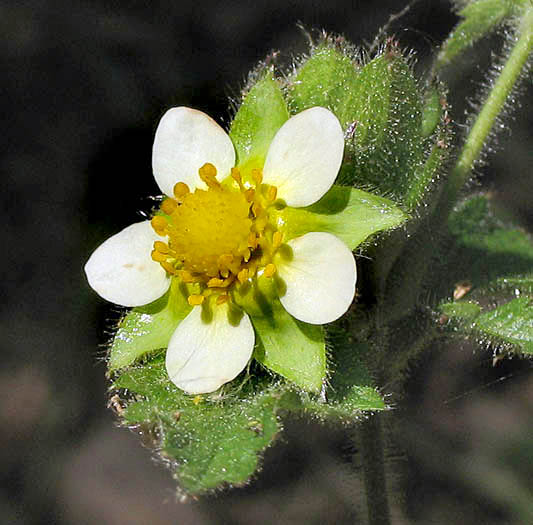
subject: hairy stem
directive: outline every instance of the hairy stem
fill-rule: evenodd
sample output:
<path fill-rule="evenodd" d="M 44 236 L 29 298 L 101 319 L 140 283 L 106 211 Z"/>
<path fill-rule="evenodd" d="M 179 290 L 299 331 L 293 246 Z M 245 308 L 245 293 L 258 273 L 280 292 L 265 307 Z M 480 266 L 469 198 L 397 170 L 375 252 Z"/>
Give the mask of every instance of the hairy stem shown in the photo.
<path fill-rule="evenodd" d="M 469 133 L 458 160 L 451 174 L 446 191 L 447 202 L 452 206 L 456 202 L 459 192 L 469 178 L 473 165 L 478 158 L 498 116 L 502 110 L 508 97 L 520 76 L 533 48 L 533 8 L 527 8 L 518 28 L 518 39 L 511 51 L 500 74 L 496 80 L 483 105 Z"/>
<path fill-rule="evenodd" d="M 385 474 L 382 429 L 381 415 L 376 413 L 361 424 L 360 429 L 362 456 L 362 461 L 366 494 L 369 525 L 390 525 L 390 516 Z"/>

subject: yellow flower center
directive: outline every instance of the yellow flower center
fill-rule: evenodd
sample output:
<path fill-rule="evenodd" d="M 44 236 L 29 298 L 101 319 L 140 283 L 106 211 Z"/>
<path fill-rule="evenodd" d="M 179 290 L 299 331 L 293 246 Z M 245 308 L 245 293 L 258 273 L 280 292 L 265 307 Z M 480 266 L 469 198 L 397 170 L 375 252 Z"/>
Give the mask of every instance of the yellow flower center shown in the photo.
<path fill-rule="evenodd" d="M 228 292 L 236 285 L 244 283 L 258 273 L 271 278 L 277 270 L 271 259 L 282 242 L 282 234 L 268 221 L 268 208 L 276 201 L 277 191 L 275 187 L 263 185 L 261 172 L 255 169 L 252 174 L 255 185 L 245 186 L 237 169 L 233 169 L 231 175 L 236 185 L 222 185 L 216 179 L 216 168 L 207 162 L 199 171 L 200 178 L 207 184 L 207 189 L 196 189 L 192 194 L 187 185 L 181 182 L 174 187 L 174 198 L 166 198 L 160 207 L 163 214 L 154 216 L 151 222 L 155 232 L 168 238 L 167 242 L 155 241 L 152 256 L 168 273 L 177 276 L 187 283 L 199 283 L 201 293 L 188 296 L 190 305 L 202 304 L 206 296 L 216 293 L 218 305 L 229 300 Z"/>

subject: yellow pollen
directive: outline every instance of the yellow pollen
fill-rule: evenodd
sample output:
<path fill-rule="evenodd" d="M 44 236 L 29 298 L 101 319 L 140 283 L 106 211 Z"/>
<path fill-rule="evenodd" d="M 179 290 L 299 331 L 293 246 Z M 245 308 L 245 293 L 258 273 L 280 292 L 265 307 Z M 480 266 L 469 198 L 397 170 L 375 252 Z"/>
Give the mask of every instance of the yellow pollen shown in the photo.
<path fill-rule="evenodd" d="M 173 275 L 177 272 L 176 271 L 174 267 L 169 263 L 165 261 L 161 262 L 160 261 L 160 265 L 169 273 Z"/>
<path fill-rule="evenodd" d="M 248 240 L 248 247 L 254 249 L 257 247 L 258 243 L 257 235 L 253 232 L 252 231 L 249 235 Z"/>
<path fill-rule="evenodd" d="M 179 182 L 177 183 L 176 183 L 173 189 L 174 194 L 177 199 L 181 199 L 186 194 L 190 193 L 190 190 L 187 184 L 183 182 Z"/>
<path fill-rule="evenodd" d="M 223 279 L 216 278 L 212 278 L 208 281 L 207 286 L 210 287 L 220 287 L 223 285 L 224 281 Z"/>
<path fill-rule="evenodd" d="M 259 203 L 255 202 L 254 203 L 252 206 L 252 211 L 255 217 L 257 217 L 262 213 L 263 209 Z"/>
<path fill-rule="evenodd" d="M 185 270 L 179 270 L 177 273 L 181 279 L 184 283 L 191 283 L 196 282 L 196 280 L 194 276 L 189 272 Z"/>
<path fill-rule="evenodd" d="M 201 305 L 204 301 L 206 296 L 202 295 L 194 294 L 195 295 L 191 295 L 188 297 L 188 301 L 189 305 L 193 306 L 197 306 Z"/>
<path fill-rule="evenodd" d="M 270 264 L 267 264 L 264 270 L 263 275 L 266 277 L 271 277 L 275 274 L 276 270 L 276 266 L 272 263 L 268 263 Z"/>
<path fill-rule="evenodd" d="M 160 216 L 154 216 L 151 220 L 151 224 L 156 233 L 161 234 L 159 235 L 164 235 L 168 224 L 167 220 L 164 217 Z"/>

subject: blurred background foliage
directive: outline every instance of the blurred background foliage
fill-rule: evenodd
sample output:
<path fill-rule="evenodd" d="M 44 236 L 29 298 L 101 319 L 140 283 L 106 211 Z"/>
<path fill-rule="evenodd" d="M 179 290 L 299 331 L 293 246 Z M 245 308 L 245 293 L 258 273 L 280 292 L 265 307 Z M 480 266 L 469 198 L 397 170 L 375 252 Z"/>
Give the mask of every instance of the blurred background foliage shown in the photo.
<path fill-rule="evenodd" d="M 3 365 L 0 374 L 0 522 L 12 524 L 94 524 L 341 523 L 366 522 L 358 443 L 349 443 L 354 430 L 299 420 L 286 420 L 284 437 L 266 453 L 263 470 L 250 486 L 183 504 L 177 502 L 170 473 L 151 461 L 149 451 L 141 448 L 136 435 L 114 427 L 114 414 L 106 408 L 105 347 L 112 326 L 121 314 L 88 290 L 82 268 L 91 251 L 103 240 L 140 217 L 139 212 L 150 210 L 157 187 L 151 176 L 151 147 L 157 119 L 171 105 L 195 106 L 227 124 L 232 114 L 228 97 L 236 99 L 250 69 L 273 50 L 281 50 L 280 63 L 291 67 L 289 50 L 297 55 L 307 49 L 306 36 L 296 25 L 339 33 L 357 45 L 372 42 L 378 29 L 407 4 L 402 0 L 213 2 L 199 0 L 139 2 L 22 0 L 0 4 L 0 59 L 3 65 L 2 104 L 4 147 L 1 155 L 3 236 L 1 324 Z M 429 353 L 413 370 L 404 400 L 387 416 L 389 488 L 394 523 L 517 523 L 518 508 L 532 504 L 533 450 L 533 376 L 530 362 L 515 359 L 493 363 L 491 352 L 451 343 Z M 523 85 L 521 101 L 514 102 L 513 117 L 494 143 L 479 186 L 491 190 L 497 203 L 526 228 L 532 231 L 531 184 L 533 113 L 530 106 L 533 90 L 530 82 Z M 403 46 L 416 52 L 418 74 L 457 21 L 446 0 L 421 1 L 390 27 Z M 466 53 L 459 67 L 446 71 L 456 135 L 463 133 L 464 112 L 478 101 L 472 96 L 484 83 L 492 52 L 502 45 L 497 34 Z"/>

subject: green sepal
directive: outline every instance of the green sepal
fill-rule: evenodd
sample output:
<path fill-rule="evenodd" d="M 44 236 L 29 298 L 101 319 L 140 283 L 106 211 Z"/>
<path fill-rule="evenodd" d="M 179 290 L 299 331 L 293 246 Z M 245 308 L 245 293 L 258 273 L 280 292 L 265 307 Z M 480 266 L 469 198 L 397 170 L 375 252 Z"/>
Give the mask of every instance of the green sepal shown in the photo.
<path fill-rule="evenodd" d="M 342 240 L 352 251 L 370 236 L 378 232 L 398 227 L 407 220 L 408 216 L 396 205 L 392 201 L 364 191 L 345 186 L 334 185 L 316 204 L 303 208 L 283 207 L 272 211 L 271 214 L 283 234 L 285 241 L 312 231 L 322 231 L 334 234 Z"/>
<path fill-rule="evenodd" d="M 315 392 L 320 391 L 326 372 L 326 349 L 324 335 L 322 327 L 301 322 L 292 317 L 283 307 L 277 297 L 282 292 L 283 282 L 277 278 L 258 277 L 255 281 L 255 287 L 241 286 L 234 294 L 234 299 L 250 316 L 256 332 L 256 346 L 254 352 L 255 359 L 272 371 L 281 375 L 299 387 L 305 390 Z"/>
<path fill-rule="evenodd" d="M 352 107 L 354 102 L 358 64 L 348 56 L 339 51 L 330 44 L 326 42 L 313 49 L 311 55 L 298 69 L 295 76 L 290 79 L 289 88 L 289 108 L 293 114 L 315 106 L 325 107 L 335 114 L 344 128 L 353 121 L 353 111 Z"/>
<path fill-rule="evenodd" d="M 258 468 L 259 455 L 271 442 L 280 429 L 276 412 L 282 403 L 283 393 L 274 382 L 250 380 L 242 384 L 240 389 L 235 387 L 207 396 L 190 396 L 181 391 L 169 381 L 165 368 L 164 355 L 153 358 L 145 364 L 128 369 L 117 378 L 112 387 L 121 396 L 119 413 L 125 424 L 138 426 L 145 436 L 152 439 L 152 445 L 176 472 L 182 490 L 188 493 L 197 494 L 214 489 L 226 484 L 244 484 Z"/>
<path fill-rule="evenodd" d="M 171 336 L 181 320 L 190 312 L 191 308 L 187 301 L 188 292 L 184 285 L 179 283 L 174 278 L 170 290 L 162 297 L 149 305 L 134 308 L 125 315 L 120 324 L 110 347 L 108 367 L 109 371 L 114 371 L 129 365 L 142 356 L 150 352 L 167 347 Z"/>
<path fill-rule="evenodd" d="M 477 41 L 497 28 L 504 20 L 515 12 L 517 7 L 524 5 L 525 1 L 501 0 L 477 0 L 467 5 L 458 12 L 463 19 L 455 28 L 444 43 L 440 52 L 437 58 L 435 68 L 439 69 L 451 63 L 454 59 Z"/>
<path fill-rule="evenodd" d="M 347 423 L 351 423 L 364 412 L 384 411 L 387 407 L 383 397 L 376 387 L 369 371 L 365 363 L 372 359 L 370 347 L 366 342 L 358 341 L 347 335 L 349 329 L 342 320 L 327 326 L 327 333 L 326 337 L 330 356 L 330 367 L 332 371 L 326 393 L 327 403 L 324 399 L 310 398 L 302 400 L 304 408 L 323 418 L 339 418 Z"/>
<path fill-rule="evenodd" d="M 277 131 L 290 116 L 282 93 L 272 71 L 268 70 L 262 77 L 248 92 L 244 97 L 243 101 L 232 123 L 229 134 L 235 147 L 237 155 L 237 164 L 245 176 L 249 168 L 255 167 L 262 168 L 270 144 Z"/>
<path fill-rule="evenodd" d="M 441 102 L 441 94 L 436 87 L 431 87 L 427 92 L 425 96 L 425 102 L 422 111 L 422 120 L 421 129 L 422 137 L 426 138 L 432 135 L 437 128 L 438 125 L 441 120 L 443 112 L 443 106 Z"/>
<path fill-rule="evenodd" d="M 478 316 L 481 312 L 481 306 L 474 302 L 464 301 L 466 302 L 455 302 L 442 304 L 439 309 L 444 314 L 449 317 L 453 318 L 455 317 L 468 320 L 472 319 Z"/>
<path fill-rule="evenodd" d="M 318 105 L 330 109 L 338 118 L 346 132 L 345 158 L 338 180 L 343 184 L 373 189 L 382 195 L 393 196 L 401 202 L 410 185 L 410 181 L 422 157 L 421 112 L 422 104 L 419 95 L 419 89 L 406 60 L 393 45 L 361 68 L 349 55 L 335 48 L 333 43 L 327 41 L 313 50 L 311 56 L 300 65 L 294 76 L 289 79 L 288 95 L 291 112 L 297 112 Z"/>

